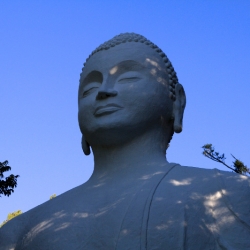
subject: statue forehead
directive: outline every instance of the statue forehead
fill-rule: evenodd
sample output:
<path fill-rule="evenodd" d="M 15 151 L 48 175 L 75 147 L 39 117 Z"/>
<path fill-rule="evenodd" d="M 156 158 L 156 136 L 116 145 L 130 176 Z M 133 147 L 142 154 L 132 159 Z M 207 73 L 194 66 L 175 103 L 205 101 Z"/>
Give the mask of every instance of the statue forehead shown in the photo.
<path fill-rule="evenodd" d="M 90 57 L 86 63 L 82 73 L 82 77 L 87 74 L 93 70 L 105 71 L 109 71 L 116 66 L 122 62 L 131 60 L 139 63 L 145 66 L 150 68 L 155 67 L 159 70 L 165 70 L 165 66 L 163 61 L 159 54 L 147 45 L 140 43 L 132 42 L 127 43 L 123 43 L 115 46 L 107 50 L 103 50 L 96 53 Z"/>
<path fill-rule="evenodd" d="M 150 67 L 150 73 L 156 77 L 157 71 L 163 74 L 167 73 L 167 77 L 164 76 L 165 79 L 168 79 L 170 94 L 172 100 L 175 100 L 175 87 L 178 82 L 178 78 L 172 64 L 164 52 L 156 45 L 151 42 L 141 35 L 133 33 L 125 33 L 118 35 L 113 38 L 102 44 L 91 53 L 84 64 L 84 66 L 80 75 L 80 82 L 79 89 L 83 80 L 87 74 L 94 70 L 102 71 L 104 68 L 107 73 L 111 66 L 115 68 L 115 63 L 119 63 L 125 60 L 133 60 L 138 61 L 143 64 Z"/>

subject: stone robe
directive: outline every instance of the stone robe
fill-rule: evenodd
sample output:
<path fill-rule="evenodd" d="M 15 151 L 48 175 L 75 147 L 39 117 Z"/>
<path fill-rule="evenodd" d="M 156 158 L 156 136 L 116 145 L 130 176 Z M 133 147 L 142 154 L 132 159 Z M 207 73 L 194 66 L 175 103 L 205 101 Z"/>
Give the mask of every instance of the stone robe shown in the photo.
<path fill-rule="evenodd" d="M 208 249 L 215 250 L 220 249 L 241 250 L 250 249 L 250 181 L 248 177 L 229 172 L 181 166 L 177 164 L 169 164 L 164 171 L 156 171 L 150 175 L 141 176 L 133 185 L 110 186 L 107 179 L 94 186 L 88 182 L 38 206 L 6 223 L 0 230 L 0 250 L 14 249 L 19 250 L 32 250 L 41 249 L 45 250 L 88 249 L 172 249 Z"/>

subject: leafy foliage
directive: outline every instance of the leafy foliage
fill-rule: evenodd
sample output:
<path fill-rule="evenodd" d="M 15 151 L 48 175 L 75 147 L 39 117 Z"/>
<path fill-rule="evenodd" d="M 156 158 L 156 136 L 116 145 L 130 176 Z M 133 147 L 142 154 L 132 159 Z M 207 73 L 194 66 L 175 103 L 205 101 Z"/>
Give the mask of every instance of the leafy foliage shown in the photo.
<path fill-rule="evenodd" d="M 212 144 L 206 144 L 202 147 L 203 149 L 203 150 L 202 154 L 206 157 L 214 161 L 218 162 L 222 164 L 233 171 L 239 174 L 245 175 L 249 175 L 250 173 L 250 169 L 241 161 L 235 157 L 231 154 L 234 159 L 235 159 L 233 162 L 233 167 L 231 167 L 225 163 L 225 155 L 215 151 L 214 146 L 213 148 Z"/>
<path fill-rule="evenodd" d="M 50 200 L 56 197 L 56 194 L 54 194 L 50 196 Z"/>
<path fill-rule="evenodd" d="M 14 212 L 8 214 L 7 219 L 0 224 L 0 228 L 1 227 L 9 221 L 15 217 L 23 213 L 22 212 L 21 210 L 18 210 Z"/>
<path fill-rule="evenodd" d="M 1 194 L 7 195 L 7 196 L 11 195 L 12 192 L 14 192 L 14 189 L 17 185 L 17 179 L 19 176 L 20 175 L 15 175 L 11 174 L 11 175 L 5 178 L 5 180 L 3 180 L 4 176 L 4 172 L 11 170 L 11 168 L 12 167 L 8 166 L 8 161 L 3 161 L 5 162 L 0 162 L 0 196 L 1 198 Z"/>

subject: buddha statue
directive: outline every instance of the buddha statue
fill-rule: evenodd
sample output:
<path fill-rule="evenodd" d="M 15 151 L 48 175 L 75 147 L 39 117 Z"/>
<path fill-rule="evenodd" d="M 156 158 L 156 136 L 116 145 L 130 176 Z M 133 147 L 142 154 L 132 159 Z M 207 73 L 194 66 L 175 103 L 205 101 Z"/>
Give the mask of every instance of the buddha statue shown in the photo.
<path fill-rule="evenodd" d="M 166 150 L 173 134 L 182 132 L 182 123 L 186 100 L 185 92 L 170 61 L 161 49 L 141 35 L 130 33 L 126 33 L 114 37 L 94 50 L 84 65 L 80 78 L 78 97 L 78 119 L 82 137 L 82 148 L 86 156 L 92 151 L 94 156 L 94 172 L 87 182 L 60 195 L 55 198 L 40 205 L 6 223 L 0 230 L 0 249 L 26 250 L 47 249 L 65 250 L 78 249 L 151 249 L 214 249 L 250 249 L 250 183 L 248 177 L 233 173 L 223 171 L 183 166 L 166 161 Z"/>

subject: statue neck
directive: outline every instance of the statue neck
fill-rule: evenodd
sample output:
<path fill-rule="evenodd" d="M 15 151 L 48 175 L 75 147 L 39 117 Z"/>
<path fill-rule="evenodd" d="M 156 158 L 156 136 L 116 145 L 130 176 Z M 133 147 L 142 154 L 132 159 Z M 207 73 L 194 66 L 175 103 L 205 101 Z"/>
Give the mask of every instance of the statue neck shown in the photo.
<path fill-rule="evenodd" d="M 93 146 L 92 148 L 94 156 L 94 161 L 95 163 L 93 175 L 92 174 L 91 179 L 99 179 L 105 176 L 111 177 L 110 180 L 124 180 L 126 175 L 126 178 L 137 178 L 141 176 L 155 172 L 156 170 L 166 166 L 167 163 L 166 158 L 166 144 L 167 138 L 160 132 L 155 131 L 151 131 L 136 138 L 129 142 L 125 143 L 121 145 L 109 146 Z"/>

